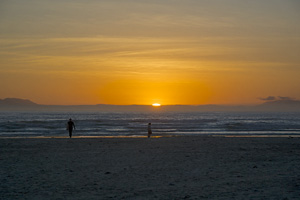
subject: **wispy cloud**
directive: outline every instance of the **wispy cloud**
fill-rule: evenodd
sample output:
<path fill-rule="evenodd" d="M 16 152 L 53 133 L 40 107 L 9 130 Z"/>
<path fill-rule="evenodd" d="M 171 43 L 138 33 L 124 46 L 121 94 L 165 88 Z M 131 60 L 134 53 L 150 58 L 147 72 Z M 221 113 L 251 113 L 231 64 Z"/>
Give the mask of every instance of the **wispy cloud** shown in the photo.
<path fill-rule="evenodd" d="M 276 96 L 278 97 L 273 96 L 269 96 L 265 98 L 259 98 L 260 100 L 267 101 L 287 101 L 294 100 L 294 98 L 290 97 Z"/>
<path fill-rule="evenodd" d="M 294 100 L 294 98 L 288 97 L 278 96 L 278 99 L 281 100 Z"/>
<path fill-rule="evenodd" d="M 274 96 L 269 96 L 265 98 L 259 98 L 260 100 L 267 101 L 271 101 L 276 100 L 276 97 Z"/>

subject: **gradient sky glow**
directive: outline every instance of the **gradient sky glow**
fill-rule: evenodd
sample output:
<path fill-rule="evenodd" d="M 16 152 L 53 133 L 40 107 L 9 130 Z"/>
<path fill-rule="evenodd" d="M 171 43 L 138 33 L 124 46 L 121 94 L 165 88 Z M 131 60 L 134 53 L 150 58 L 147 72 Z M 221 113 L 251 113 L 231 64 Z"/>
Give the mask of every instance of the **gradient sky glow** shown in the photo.
<path fill-rule="evenodd" d="M 113 0 L 109 1 L 99 0 L 5 0 L 0 2 L 0 98 L 14 97 L 28 99 L 41 104 L 148 104 L 159 103 L 163 105 L 168 104 L 254 104 L 262 102 L 258 98 L 270 96 L 284 96 L 300 99 L 300 1 L 296 0 L 138 0 Z"/>

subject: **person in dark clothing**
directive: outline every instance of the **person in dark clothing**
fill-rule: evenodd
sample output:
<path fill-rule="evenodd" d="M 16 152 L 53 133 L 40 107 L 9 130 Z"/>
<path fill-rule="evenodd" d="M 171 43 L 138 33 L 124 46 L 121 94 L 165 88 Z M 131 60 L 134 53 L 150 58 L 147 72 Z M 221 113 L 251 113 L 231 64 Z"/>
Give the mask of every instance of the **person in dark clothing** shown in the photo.
<path fill-rule="evenodd" d="M 70 139 L 72 136 L 72 132 L 74 128 L 75 130 L 75 125 L 71 118 L 70 118 L 67 125 L 67 129 L 69 132 Z"/>
<path fill-rule="evenodd" d="M 152 133 L 151 124 L 152 123 L 148 123 L 148 137 L 149 139 Z"/>

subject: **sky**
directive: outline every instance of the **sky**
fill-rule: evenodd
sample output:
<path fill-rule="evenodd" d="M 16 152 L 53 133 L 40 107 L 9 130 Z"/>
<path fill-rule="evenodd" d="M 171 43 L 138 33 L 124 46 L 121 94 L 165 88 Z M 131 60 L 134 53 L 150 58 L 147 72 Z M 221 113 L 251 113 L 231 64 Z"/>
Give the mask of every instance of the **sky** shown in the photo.
<path fill-rule="evenodd" d="M 0 3 L 0 98 L 18 98 L 29 99 L 37 103 L 52 105 L 107 104 L 127 105 L 134 104 L 150 105 L 157 102 L 163 105 L 176 104 L 196 105 L 209 104 L 258 104 L 271 95 L 296 99 L 300 99 L 300 1 L 295 0 L 135 0 L 3 0 Z"/>

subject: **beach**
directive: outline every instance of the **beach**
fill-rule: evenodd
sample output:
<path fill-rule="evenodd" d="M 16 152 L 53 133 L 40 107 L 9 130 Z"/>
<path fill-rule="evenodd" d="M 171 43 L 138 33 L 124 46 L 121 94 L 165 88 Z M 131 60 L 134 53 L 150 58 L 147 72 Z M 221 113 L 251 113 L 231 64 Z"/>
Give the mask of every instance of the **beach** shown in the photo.
<path fill-rule="evenodd" d="M 300 199 L 300 138 L 292 137 L 224 137 L 202 136 L 180 136 L 176 137 L 158 137 L 149 139 L 145 137 L 75 138 L 0 138 L 0 199 L 274 199 L 283 200 Z"/>

